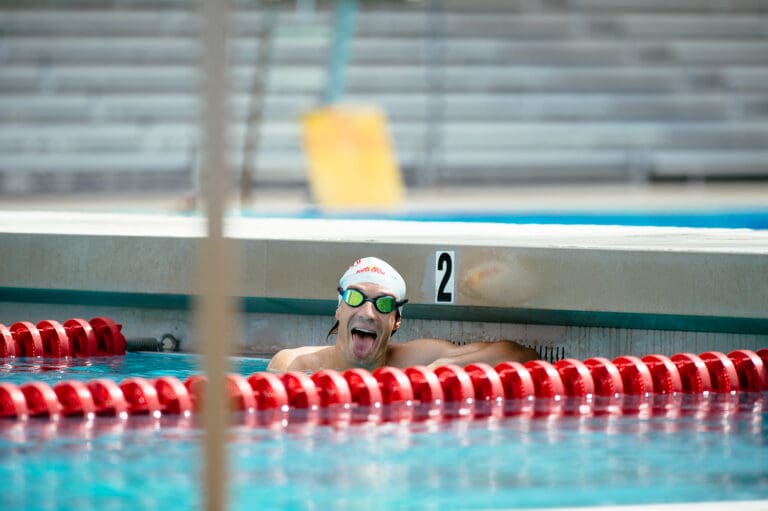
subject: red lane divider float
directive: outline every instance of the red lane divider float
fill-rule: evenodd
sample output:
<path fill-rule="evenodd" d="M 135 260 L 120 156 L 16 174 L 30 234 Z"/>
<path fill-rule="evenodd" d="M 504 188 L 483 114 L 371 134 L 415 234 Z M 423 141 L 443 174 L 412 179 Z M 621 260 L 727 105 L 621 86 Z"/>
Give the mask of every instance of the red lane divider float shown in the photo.
<path fill-rule="evenodd" d="M 422 421 L 439 416 L 441 412 L 444 399 L 443 389 L 437 376 L 433 371 L 424 366 L 412 366 L 403 371 L 410 383 L 413 395 L 413 420 L 418 421 Z"/>
<path fill-rule="evenodd" d="M 15 341 L 15 352 L 16 356 L 25 356 L 34 357 L 43 355 L 43 345 L 42 338 L 39 331 L 36 326 L 29 322 L 24 321 L 15 323 L 10 326 L 10 330 Z"/>
<path fill-rule="evenodd" d="M 593 358 L 585 360 L 565 359 L 553 364 L 539 360 L 524 363 L 505 362 L 493 367 L 479 362 L 462 367 L 450 364 L 431 369 L 417 365 L 404 370 L 385 366 L 372 372 L 359 368 L 344 371 L 320 370 L 311 375 L 300 372 L 277 374 L 259 372 L 246 377 L 236 374 L 227 374 L 225 384 L 230 410 L 250 414 L 271 413 L 259 419 L 258 424 L 277 424 L 287 420 L 292 410 L 303 413 L 301 421 L 340 424 L 350 422 L 406 422 L 431 418 L 492 417 L 527 414 L 536 416 L 557 414 L 612 413 L 634 414 L 647 412 L 675 416 L 680 413 L 670 401 L 658 402 L 663 397 L 678 394 L 768 392 L 768 349 L 758 351 L 736 350 L 728 354 L 710 351 L 701 354 L 681 353 L 668 357 L 656 354 L 641 357 Z M 193 375 L 183 382 L 172 376 L 153 378 L 129 377 L 119 383 L 103 378 L 87 381 L 62 381 L 52 387 L 42 382 L 27 382 L 20 385 L 0 381 L 0 418 L 23 420 L 34 418 L 77 417 L 147 415 L 158 418 L 164 415 L 190 415 L 204 406 L 203 396 L 207 380 L 203 375 Z M 64 353 L 62 332 L 67 326 L 46 320 L 35 326 L 22 321 L 0 331 L 0 337 L 8 348 L 8 331 L 20 353 Z M 92 330 L 106 332 L 97 350 L 114 349 L 120 327 L 102 320 Z M 89 351 L 88 330 L 81 320 L 69 320 L 83 342 L 72 353 Z M 624 407 L 589 404 L 604 399 L 616 400 L 623 396 L 630 401 Z M 557 404 L 568 399 L 577 399 L 578 406 L 564 407 Z"/>
<path fill-rule="evenodd" d="M 643 395 L 653 391 L 653 379 L 649 368 L 642 360 L 637 357 L 631 356 L 622 356 L 614 359 L 613 364 L 619 369 L 625 394 L 636 395 Z"/>
<path fill-rule="evenodd" d="M 54 358 L 122 355 L 126 354 L 126 340 L 121 331 L 122 326 L 105 317 L 97 317 L 88 321 L 78 318 L 69 319 L 62 324 L 54 320 L 43 320 L 36 324 L 26 321 L 17 322 L 8 327 L 0 322 L 0 358 L 17 357 L 49 357 Z"/>
<path fill-rule="evenodd" d="M 372 375 L 378 384 L 384 407 L 382 411 L 381 419 L 386 422 L 409 422 L 414 420 L 414 393 L 412 384 L 405 372 L 399 368 L 389 367 L 383 367 L 375 370 Z"/>
<path fill-rule="evenodd" d="M 671 359 L 662 355 L 647 355 L 641 359 L 646 365 L 650 371 L 653 382 L 653 388 L 655 393 L 664 394 L 671 394 L 681 392 L 682 388 L 681 376 L 677 367 Z"/>
<path fill-rule="evenodd" d="M 257 409 L 261 410 L 270 409 L 288 409 L 288 395 L 284 385 L 278 376 L 271 373 L 262 372 L 251 375 L 247 380 L 253 392 Z M 338 373 L 333 372 L 334 376 L 338 376 Z"/>
<path fill-rule="evenodd" d="M 534 397 L 535 393 L 535 387 L 533 378 L 527 368 L 520 363 L 511 361 L 499 363 L 494 369 L 499 375 L 506 399 L 521 399 Z"/>
<path fill-rule="evenodd" d="M 193 410 L 192 399 L 187 389 L 181 381 L 174 377 L 167 376 L 159 377 L 154 380 L 154 386 L 157 393 L 161 412 L 169 414 L 190 414 Z"/>
<path fill-rule="evenodd" d="M 739 380 L 736 368 L 732 360 L 724 354 L 720 352 L 711 351 L 700 354 L 699 357 L 704 361 L 709 373 L 713 392 L 724 393 L 739 390 Z"/>
<path fill-rule="evenodd" d="M 618 367 L 608 359 L 599 357 L 591 358 L 584 361 L 584 365 L 588 368 L 592 377 L 595 395 L 609 397 L 624 394 L 624 386 L 622 376 Z"/>
<path fill-rule="evenodd" d="M 590 371 L 586 364 L 581 361 L 573 359 L 564 359 L 559 361 L 555 364 L 555 368 L 558 372 L 563 386 L 563 390 L 566 396 L 577 397 L 582 397 L 595 394 L 595 389 L 594 380 Z"/>
<path fill-rule="evenodd" d="M 87 386 L 93 397 L 97 415 L 104 416 L 116 416 L 118 417 L 127 416 L 129 410 L 129 406 L 121 388 L 114 381 L 104 378 L 88 381 Z"/>
<path fill-rule="evenodd" d="M 96 413 L 96 405 L 93 396 L 84 382 L 76 381 L 63 381 L 54 385 L 53 389 L 62 407 L 62 414 L 66 416 L 76 416 L 93 417 Z"/>
<path fill-rule="evenodd" d="M 739 385 L 740 389 L 748 391 L 757 392 L 768 390 L 768 375 L 762 358 L 757 354 L 748 350 L 735 350 L 728 355 L 735 365 L 739 380 Z"/>
<path fill-rule="evenodd" d="M 58 399 L 58 397 L 49 384 L 41 382 L 28 382 L 21 385 L 20 388 L 25 398 L 30 417 L 55 417 L 61 412 L 62 406 Z"/>
<path fill-rule="evenodd" d="M 705 362 L 697 355 L 690 353 L 680 353 L 672 356 L 671 359 L 676 366 L 680 375 L 682 388 L 682 392 L 689 393 L 699 393 L 711 391 L 712 387 L 709 370 Z"/>

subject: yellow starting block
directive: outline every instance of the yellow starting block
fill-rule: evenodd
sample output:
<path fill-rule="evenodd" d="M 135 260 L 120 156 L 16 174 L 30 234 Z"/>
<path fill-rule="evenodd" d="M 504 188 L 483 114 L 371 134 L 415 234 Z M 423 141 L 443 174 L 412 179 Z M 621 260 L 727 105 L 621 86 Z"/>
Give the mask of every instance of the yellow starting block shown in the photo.
<path fill-rule="evenodd" d="M 312 111 L 304 116 L 302 121 L 305 153 L 311 190 L 317 205 L 324 208 L 339 209 L 377 209 L 388 208 L 398 205 L 403 198 L 404 188 L 400 170 L 396 160 L 384 113 L 374 107 L 331 106 Z"/>

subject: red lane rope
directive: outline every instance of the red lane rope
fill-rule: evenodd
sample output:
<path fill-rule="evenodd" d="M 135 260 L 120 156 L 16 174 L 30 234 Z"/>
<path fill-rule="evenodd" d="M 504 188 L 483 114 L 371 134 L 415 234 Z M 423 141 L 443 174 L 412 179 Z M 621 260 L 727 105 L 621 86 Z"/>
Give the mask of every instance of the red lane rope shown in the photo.
<path fill-rule="evenodd" d="M 335 371 L 326 370 L 322 370 L 313 374 L 311 378 L 317 388 L 320 407 L 326 408 L 334 406 L 342 406 L 352 404 L 352 394 L 346 379 L 339 373 Z M 257 373 L 257 375 L 262 375 L 270 376 L 269 373 Z M 283 403 L 287 405 L 287 396 Z"/>
<path fill-rule="evenodd" d="M 16 346 L 15 351 L 18 356 L 36 357 L 43 356 L 43 342 L 38 328 L 30 322 L 22 321 L 11 325 L 10 330 L 15 341 Z"/>
<path fill-rule="evenodd" d="M 637 357 L 631 356 L 622 356 L 614 359 L 613 363 L 619 370 L 621 376 L 625 394 L 636 395 L 643 395 L 653 391 L 653 379 L 649 368 L 642 360 Z"/>
<path fill-rule="evenodd" d="M 252 389 L 256 403 L 257 409 L 261 410 L 270 409 L 279 409 L 288 407 L 288 395 L 286 390 L 279 377 L 273 373 L 260 372 L 249 376 L 247 380 Z M 333 375 L 339 375 L 335 371 Z"/>
<path fill-rule="evenodd" d="M 12 357 L 16 356 L 16 342 L 14 337 L 10 329 L 4 324 L 0 323 L 0 358 Z"/>
<path fill-rule="evenodd" d="M 592 377 L 596 395 L 601 396 L 614 396 L 624 394 L 624 387 L 621 372 L 615 364 L 606 358 L 598 357 L 594 357 L 583 361 L 588 368 Z"/>
<path fill-rule="evenodd" d="M 565 359 L 553 364 L 539 360 L 525 363 L 505 362 L 493 367 L 478 362 L 464 367 L 450 364 L 431 369 L 418 365 L 403 370 L 386 366 L 371 372 L 360 368 L 343 371 L 321 370 L 311 375 L 301 372 L 272 373 L 258 372 L 246 377 L 236 374 L 227 374 L 226 387 L 231 410 L 255 414 L 272 412 L 256 421 L 260 424 L 277 424 L 287 420 L 290 410 L 305 411 L 304 421 L 317 420 L 324 424 L 425 420 L 429 418 L 484 417 L 508 415 L 596 414 L 613 413 L 631 414 L 648 413 L 676 416 L 680 412 L 670 400 L 658 401 L 675 394 L 768 392 L 768 348 L 757 351 L 737 350 L 727 354 L 711 351 L 700 354 L 679 353 L 669 357 L 655 354 L 642 357 L 592 358 L 585 360 Z M 183 382 L 172 376 L 153 378 L 129 377 L 118 383 L 104 377 L 88 381 L 62 381 L 52 387 L 44 382 L 28 382 L 20 385 L 0 381 L 0 417 L 26 421 L 28 417 L 55 418 L 59 416 L 79 417 L 145 415 L 158 418 L 163 415 L 188 415 L 201 409 L 207 378 L 195 374 Z M 15 345 L 24 354 L 40 349 L 47 353 L 64 352 L 62 332 L 68 328 L 50 320 L 36 325 L 22 321 L 0 331 L 0 346 L 8 347 L 8 332 L 20 339 Z M 116 344 L 115 327 L 101 321 L 94 331 L 105 331 L 99 351 Z M 80 320 L 71 320 L 70 327 L 86 337 L 90 334 Z M 556 403 L 565 398 L 579 398 L 578 405 L 570 408 Z M 82 342 L 72 353 L 89 351 Z M 619 398 L 630 400 L 623 406 L 617 405 Z"/>
<path fill-rule="evenodd" d="M 98 341 L 96 333 L 90 323 L 83 319 L 79 318 L 74 318 L 66 321 L 63 325 L 71 342 L 72 354 L 79 357 L 85 357 L 96 356 L 98 353 Z"/>
<path fill-rule="evenodd" d="M 161 410 L 163 413 L 176 414 L 187 414 L 192 412 L 193 408 L 192 403 L 192 399 L 187 389 L 180 380 L 174 377 L 167 376 L 159 377 L 154 380 L 154 385 L 157 392 Z"/>
<path fill-rule="evenodd" d="M 594 380 L 590 371 L 586 364 L 578 360 L 572 359 L 564 359 L 557 362 L 555 366 L 559 374 L 564 387 L 564 391 L 567 396 L 585 396 L 595 394 L 595 387 Z"/>
<path fill-rule="evenodd" d="M 746 350 L 735 350 L 727 355 L 735 365 L 739 380 L 740 389 L 756 392 L 768 390 L 768 377 L 765 366 L 761 357 L 752 351 Z"/>
<path fill-rule="evenodd" d="M 88 381 L 87 386 L 93 397 L 96 408 L 97 415 L 104 416 L 116 416 L 121 417 L 127 415 L 129 409 L 127 401 L 122 389 L 114 381 L 104 378 Z"/>
<path fill-rule="evenodd" d="M 560 374 L 554 366 L 546 361 L 538 360 L 534 360 L 525 363 L 524 367 L 529 370 L 534 384 L 535 397 L 553 398 L 557 396 L 565 396 L 564 388 Z"/>
<path fill-rule="evenodd" d="M 535 386 L 530 371 L 519 362 L 510 361 L 498 364 L 494 369 L 499 375 L 504 391 L 506 399 L 519 399 L 533 397 L 535 394 Z"/>
<path fill-rule="evenodd" d="M 721 352 L 710 351 L 699 355 L 704 362 L 708 370 L 712 386 L 714 392 L 725 393 L 739 390 L 739 379 L 736 367 L 731 359 Z"/>
<path fill-rule="evenodd" d="M 653 382 L 654 393 L 668 394 L 677 393 L 682 391 L 682 383 L 680 374 L 678 368 L 671 359 L 665 356 L 655 354 L 646 356 L 641 359 L 649 368 Z"/>
<path fill-rule="evenodd" d="M 707 366 L 703 360 L 697 355 L 690 353 L 680 353 L 672 356 L 671 359 L 678 369 L 681 379 L 682 391 L 688 393 L 699 393 L 711 391 L 712 387 L 710 374 Z"/>
<path fill-rule="evenodd" d="M 79 416 L 90 417 L 96 415 L 96 405 L 93 396 L 84 383 L 79 381 L 63 381 L 54 385 L 53 389 L 62 407 L 62 414 L 68 416 Z"/>
<path fill-rule="evenodd" d="M 383 404 L 389 404 L 401 402 L 412 402 L 414 398 L 414 392 L 410 381 L 406 373 L 397 368 L 391 367 L 382 367 L 375 370 L 371 375 L 377 380 L 382 399 Z"/>
<path fill-rule="evenodd" d="M 414 400 L 419 403 L 427 403 L 442 402 L 444 399 L 444 394 L 440 381 L 435 373 L 426 367 L 422 366 L 415 366 L 404 369 L 404 371 L 411 384 L 413 392 Z"/>
<path fill-rule="evenodd" d="M 19 321 L 8 327 L 0 322 L 0 359 L 12 357 L 47 357 L 56 358 L 124 355 L 126 351 L 126 340 L 121 331 L 123 326 L 106 317 L 95 317 L 89 321 L 79 318 L 72 318 L 62 324 L 55 320 L 43 320 L 36 324 L 26 321 Z"/>

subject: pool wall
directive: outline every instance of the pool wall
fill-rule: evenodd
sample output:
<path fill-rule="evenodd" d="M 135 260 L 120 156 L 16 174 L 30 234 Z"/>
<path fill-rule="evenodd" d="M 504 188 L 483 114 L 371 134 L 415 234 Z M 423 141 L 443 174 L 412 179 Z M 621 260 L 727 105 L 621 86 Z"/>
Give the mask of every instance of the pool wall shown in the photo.
<path fill-rule="evenodd" d="M 229 220 L 228 229 L 237 246 L 241 277 L 236 286 L 242 309 L 237 350 L 242 353 L 269 354 L 282 347 L 324 343 L 336 304 L 335 291 L 339 275 L 357 258 L 374 254 L 391 262 L 406 277 L 410 302 L 405 309 L 403 326 L 395 338 L 442 337 L 459 343 L 504 338 L 516 340 L 557 358 L 715 350 L 760 349 L 768 344 L 768 232 L 748 230 L 416 222 L 237 218 Z M 190 314 L 196 287 L 196 250 L 205 229 L 202 218 L 154 215 L 112 215 L 81 213 L 3 212 L 0 216 L 0 323 L 108 315 L 123 325 L 125 337 L 159 337 L 167 332 L 179 337 L 185 350 L 197 350 Z"/>

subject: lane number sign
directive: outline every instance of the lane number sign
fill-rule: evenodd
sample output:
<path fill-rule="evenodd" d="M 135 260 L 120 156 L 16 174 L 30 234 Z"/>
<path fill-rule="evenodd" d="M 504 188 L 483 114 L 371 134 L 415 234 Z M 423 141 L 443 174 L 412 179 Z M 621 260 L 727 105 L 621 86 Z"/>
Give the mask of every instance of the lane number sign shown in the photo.
<path fill-rule="evenodd" d="M 455 293 L 454 284 L 455 251 L 437 251 L 435 254 L 435 303 L 450 304 L 454 303 L 454 297 Z"/>

